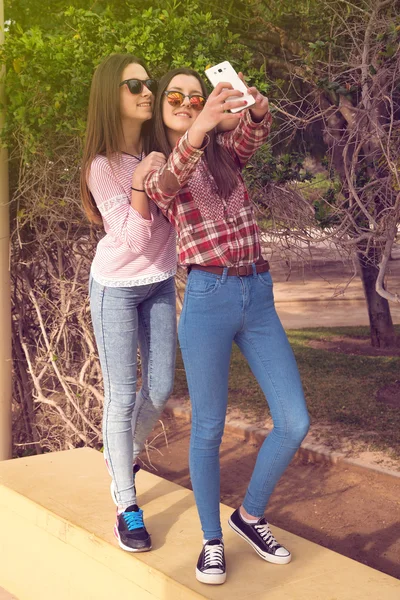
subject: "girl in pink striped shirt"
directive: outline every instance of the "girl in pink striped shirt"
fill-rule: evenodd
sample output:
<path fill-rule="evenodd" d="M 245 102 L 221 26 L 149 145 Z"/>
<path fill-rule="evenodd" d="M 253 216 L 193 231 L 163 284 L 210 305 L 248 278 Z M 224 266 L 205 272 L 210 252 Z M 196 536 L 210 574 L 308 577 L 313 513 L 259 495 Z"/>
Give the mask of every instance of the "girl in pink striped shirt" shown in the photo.
<path fill-rule="evenodd" d="M 91 269 L 90 286 L 91 313 L 104 381 L 104 402 L 103 435 L 105 460 L 112 478 L 112 496 L 118 507 L 114 532 L 121 547 L 128 551 L 137 552 L 151 550 L 151 540 L 143 522 L 143 511 L 137 506 L 135 477 L 138 467 L 135 461 L 172 390 L 176 348 L 176 313 L 174 275 L 176 271 L 176 244 L 174 229 L 153 202 L 149 201 L 143 189 L 144 176 L 151 170 L 163 166 L 166 157 L 154 151 L 145 157 L 145 143 L 148 137 L 157 82 L 151 79 L 143 62 L 131 54 L 115 54 L 103 61 L 94 74 L 90 96 L 86 139 L 81 176 L 81 192 L 85 211 L 90 220 L 103 226 L 106 233 L 98 244 Z M 136 394 L 138 346 L 141 354 L 142 386 Z"/>

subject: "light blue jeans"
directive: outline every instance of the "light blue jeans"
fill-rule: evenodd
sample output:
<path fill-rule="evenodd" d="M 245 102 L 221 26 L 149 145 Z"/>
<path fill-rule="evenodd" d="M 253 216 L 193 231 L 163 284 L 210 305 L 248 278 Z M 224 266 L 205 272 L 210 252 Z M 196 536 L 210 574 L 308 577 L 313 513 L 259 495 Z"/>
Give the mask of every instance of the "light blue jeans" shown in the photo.
<path fill-rule="evenodd" d="M 92 321 L 104 380 L 104 396 L 103 433 L 104 455 L 113 479 L 119 505 L 125 507 L 136 503 L 132 466 L 135 459 L 143 447 L 173 389 L 176 349 L 176 307 L 174 278 L 170 278 L 159 283 L 130 287 L 108 287 L 101 285 L 91 278 L 89 286 Z M 140 350 L 142 377 L 142 388 L 137 393 L 137 357 L 138 345 Z"/>
<path fill-rule="evenodd" d="M 219 450 L 224 428 L 227 405 L 229 368 L 232 343 L 236 343 L 247 360 L 269 404 L 274 426 L 260 449 L 243 505 L 247 512 L 256 517 L 262 517 L 272 491 L 294 455 L 309 428 L 309 419 L 298 370 L 292 350 L 274 307 L 272 279 L 270 273 L 257 274 L 253 264 L 253 274 L 246 277 L 227 276 L 226 268 L 221 276 L 193 269 L 189 274 L 179 326 L 179 337 L 187 378 L 192 408 L 192 428 L 190 448 L 190 473 L 197 506 L 205 540 L 222 536 L 220 517 L 220 477 Z"/>

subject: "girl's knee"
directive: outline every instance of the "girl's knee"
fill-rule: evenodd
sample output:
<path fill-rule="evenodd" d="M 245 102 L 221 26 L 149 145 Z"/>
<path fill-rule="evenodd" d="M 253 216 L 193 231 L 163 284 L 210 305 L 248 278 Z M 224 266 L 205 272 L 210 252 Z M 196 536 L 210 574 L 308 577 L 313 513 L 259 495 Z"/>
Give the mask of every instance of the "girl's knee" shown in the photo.
<path fill-rule="evenodd" d="M 292 428 L 291 432 L 293 437 L 300 444 L 306 436 L 309 430 L 310 426 L 310 420 L 309 416 L 306 411 L 296 422 Z"/>
<path fill-rule="evenodd" d="M 192 435 L 194 442 L 204 446 L 215 447 L 221 445 L 224 428 L 224 421 L 220 422 L 216 421 L 212 422 L 212 421 L 207 422 L 203 421 L 200 423 L 196 423 L 194 420 L 192 423 Z"/>
<path fill-rule="evenodd" d="M 299 446 L 307 434 L 310 426 L 309 414 L 306 411 L 304 414 L 300 415 L 295 419 L 291 419 L 285 422 L 274 423 L 273 435 L 282 440 L 284 440 L 291 445 L 295 446 Z"/>
<path fill-rule="evenodd" d="M 151 402 L 156 409 L 162 409 L 171 395 L 173 390 L 173 381 L 164 384 L 153 386 L 152 387 L 148 394 Z"/>
<path fill-rule="evenodd" d="M 136 393 L 131 394 L 111 393 L 111 399 L 108 403 L 105 411 L 109 418 L 116 417 L 123 419 L 131 419 L 134 410 L 136 399 Z"/>

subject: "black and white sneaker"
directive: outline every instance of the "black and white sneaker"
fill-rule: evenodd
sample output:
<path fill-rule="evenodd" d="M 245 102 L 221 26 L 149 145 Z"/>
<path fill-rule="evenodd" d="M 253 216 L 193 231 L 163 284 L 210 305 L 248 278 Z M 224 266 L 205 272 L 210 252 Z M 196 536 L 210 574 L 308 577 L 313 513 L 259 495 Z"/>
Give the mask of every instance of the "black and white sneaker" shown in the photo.
<path fill-rule="evenodd" d="M 114 534 L 121 548 L 127 551 L 134 552 L 143 552 L 151 550 L 151 538 L 145 527 L 143 519 L 143 511 L 135 504 L 127 508 L 126 508 L 124 512 L 117 514 L 117 519 L 114 528 Z"/>
<path fill-rule="evenodd" d="M 226 566 L 224 552 L 224 545 L 221 539 L 213 539 L 204 543 L 202 551 L 200 553 L 196 569 L 196 577 L 198 581 L 207 584 L 223 584 L 226 579 Z"/>
<path fill-rule="evenodd" d="M 112 479 L 110 486 L 110 491 L 113 501 L 116 506 L 118 506 L 118 502 L 116 494 L 116 490 L 115 485 L 113 480 Z M 134 489 L 134 493 L 136 499 L 136 493 L 135 478 L 136 474 L 140 469 L 140 465 L 134 463 L 133 468 L 133 473 Z M 111 473 L 109 469 L 107 470 L 109 470 L 110 475 L 111 477 Z M 107 469 L 108 465 L 106 462 L 107 466 Z"/>
<path fill-rule="evenodd" d="M 266 561 L 276 564 L 288 564 L 291 560 L 291 555 L 289 551 L 278 543 L 271 532 L 268 523 L 264 517 L 260 518 L 257 523 L 251 524 L 246 523 L 241 517 L 239 508 L 231 516 L 228 522 L 231 528 L 250 544 L 259 555 Z"/>

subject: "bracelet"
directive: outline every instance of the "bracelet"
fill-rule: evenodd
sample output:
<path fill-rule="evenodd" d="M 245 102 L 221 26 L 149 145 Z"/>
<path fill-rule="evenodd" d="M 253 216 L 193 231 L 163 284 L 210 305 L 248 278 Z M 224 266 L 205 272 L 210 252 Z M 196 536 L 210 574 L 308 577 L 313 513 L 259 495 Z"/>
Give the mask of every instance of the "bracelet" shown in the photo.
<path fill-rule="evenodd" d="M 144 194 L 145 190 L 143 189 L 138 189 L 131 186 L 131 190 L 139 192 L 143 192 Z"/>

